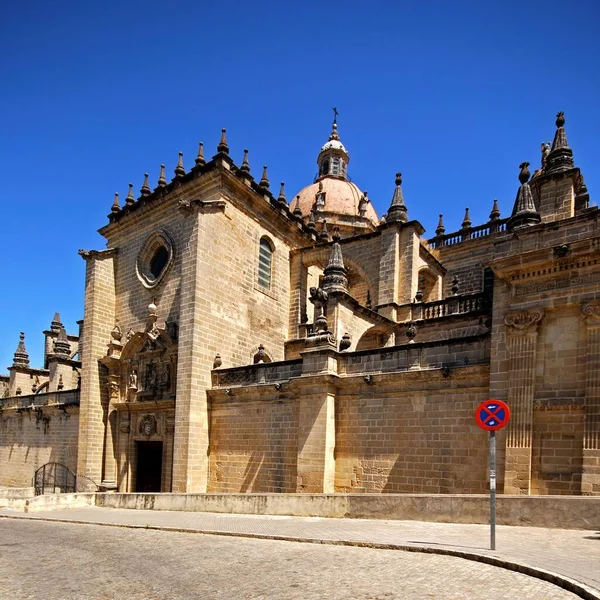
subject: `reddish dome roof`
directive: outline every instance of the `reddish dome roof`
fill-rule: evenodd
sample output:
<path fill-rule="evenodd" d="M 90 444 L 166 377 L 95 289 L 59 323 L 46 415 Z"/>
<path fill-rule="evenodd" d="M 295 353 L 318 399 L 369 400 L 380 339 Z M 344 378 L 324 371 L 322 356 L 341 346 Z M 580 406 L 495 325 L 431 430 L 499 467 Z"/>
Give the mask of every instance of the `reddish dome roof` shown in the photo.
<path fill-rule="evenodd" d="M 304 216 L 308 215 L 312 210 L 315 202 L 316 195 L 319 191 L 319 185 L 322 184 L 322 190 L 325 194 L 325 201 L 324 212 L 352 216 L 360 216 L 359 211 L 359 203 L 364 194 L 355 184 L 349 181 L 342 179 L 330 177 L 325 177 L 319 181 L 307 186 L 300 191 L 298 195 L 300 208 Z M 365 216 L 375 225 L 379 224 L 379 219 L 375 210 L 371 202 L 367 203 Z M 295 208 L 295 200 L 293 205 Z"/>

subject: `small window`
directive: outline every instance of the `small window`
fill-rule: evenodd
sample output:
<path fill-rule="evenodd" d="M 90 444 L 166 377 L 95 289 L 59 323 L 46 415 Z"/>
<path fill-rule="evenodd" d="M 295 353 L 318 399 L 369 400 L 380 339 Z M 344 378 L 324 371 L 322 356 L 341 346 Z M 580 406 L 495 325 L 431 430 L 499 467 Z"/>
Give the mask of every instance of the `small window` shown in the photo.
<path fill-rule="evenodd" d="M 264 236 L 260 241 L 258 271 L 258 281 L 259 285 L 270 289 L 272 276 L 272 262 L 273 250 L 271 244 Z"/>
<path fill-rule="evenodd" d="M 326 160 L 322 163 L 321 174 L 322 175 L 327 175 L 329 172 L 329 162 L 330 161 Z"/>

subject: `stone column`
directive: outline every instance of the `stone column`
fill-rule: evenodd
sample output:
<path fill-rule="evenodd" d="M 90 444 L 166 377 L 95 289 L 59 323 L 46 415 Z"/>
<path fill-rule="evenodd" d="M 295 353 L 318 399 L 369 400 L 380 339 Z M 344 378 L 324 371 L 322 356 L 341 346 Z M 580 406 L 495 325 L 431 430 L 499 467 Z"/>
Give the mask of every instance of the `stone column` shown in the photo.
<path fill-rule="evenodd" d="M 540 309 L 527 311 L 522 311 L 508 314 L 504 320 L 507 327 L 507 343 L 509 358 L 509 381 L 507 402 L 511 411 L 511 420 L 507 430 L 504 494 L 530 494 L 533 408 L 535 385 L 535 373 L 537 338 L 537 327 L 545 313 Z"/>
<path fill-rule="evenodd" d="M 584 410 L 583 468 L 581 486 L 581 493 L 585 495 L 600 495 L 600 301 L 594 301 L 584 304 L 581 309 L 585 320 L 587 342 L 586 355 L 587 359 L 586 372 L 586 390 Z"/>
<path fill-rule="evenodd" d="M 115 321 L 115 308 L 116 302 L 115 289 L 116 249 L 103 251 L 79 251 L 86 261 L 86 279 L 84 308 L 83 341 L 80 350 L 82 365 L 77 466 L 77 474 L 87 476 L 97 483 L 101 483 L 104 452 L 105 428 L 104 421 L 108 403 L 108 392 L 103 384 L 104 376 L 99 360 L 105 356 L 107 347 Z"/>
<path fill-rule="evenodd" d="M 117 458 L 118 428 L 118 414 L 114 407 L 114 403 L 119 401 L 119 397 L 120 377 L 110 374 L 107 378 L 107 386 L 109 398 L 109 404 L 107 413 L 104 446 L 104 460 L 103 477 L 101 487 L 105 490 L 117 490 Z"/>

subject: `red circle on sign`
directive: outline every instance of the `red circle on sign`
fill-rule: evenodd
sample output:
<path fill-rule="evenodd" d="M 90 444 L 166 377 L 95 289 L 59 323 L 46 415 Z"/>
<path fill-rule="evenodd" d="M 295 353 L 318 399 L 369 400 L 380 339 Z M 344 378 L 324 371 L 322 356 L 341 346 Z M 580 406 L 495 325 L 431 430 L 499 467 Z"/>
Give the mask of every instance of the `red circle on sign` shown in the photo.
<path fill-rule="evenodd" d="M 481 403 L 477 408 L 475 412 L 475 419 L 479 427 L 488 431 L 495 431 L 504 427 L 510 421 L 510 410 L 508 405 L 503 401 L 495 399 L 490 399 Z"/>

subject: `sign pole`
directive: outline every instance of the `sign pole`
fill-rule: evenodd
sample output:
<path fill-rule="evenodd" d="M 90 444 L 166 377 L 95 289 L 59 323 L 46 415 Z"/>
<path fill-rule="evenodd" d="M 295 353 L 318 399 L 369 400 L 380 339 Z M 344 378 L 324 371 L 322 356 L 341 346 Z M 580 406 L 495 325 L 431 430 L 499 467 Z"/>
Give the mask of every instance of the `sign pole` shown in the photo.
<path fill-rule="evenodd" d="M 495 437 L 496 432 L 494 430 L 490 432 L 490 530 L 491 550 L 495 550 L 495 538 L 496 516 L 496 435 Z"/>

